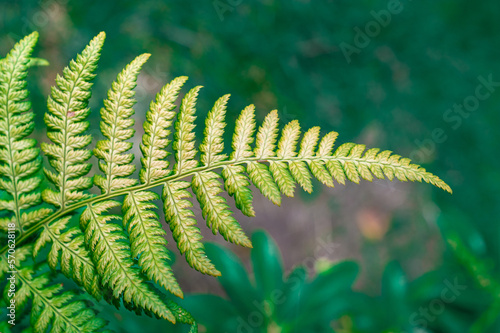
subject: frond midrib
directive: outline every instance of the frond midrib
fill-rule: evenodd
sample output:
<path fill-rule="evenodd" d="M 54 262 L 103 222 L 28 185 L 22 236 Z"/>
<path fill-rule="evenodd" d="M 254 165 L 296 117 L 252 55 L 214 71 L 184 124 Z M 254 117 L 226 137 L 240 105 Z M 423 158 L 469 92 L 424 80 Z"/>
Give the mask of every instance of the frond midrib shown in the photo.
<path fill-rule="evenodd" d="M 161 178 L 152 182 L 133 186 L 126 189 L 122 189 L 88 198 L 69 206 L 65 210 L 61 210 L 35 224 L 24 233 L 17 241 L 20 244 L 37 231 L 45 224 L 63 216 L 68 213 L 83 207 L 87 205 L 92 204 L 137 191 L 146 190 L 162 185 L 162 184 L 180 180 L 193 175 L 199 172 L 208 171 L 224 167 L 230 165 L 236 165 L 254 162 L 266 162 L 273 161 L 288 162 L 301 161 L 305 162 L 316 161 L 344 161 L 373 164 L 377 164 L 386 167 L 399 168 L 412 171 L 416 173 L 422 172 L 425 173 L 425 171 L 412 168 L 412 164 L 408 165 L 403 165 L 391 164 L 390 161 L 379 161 L 372 159 L 365 159 L 362 157 L 355 158 L 349 157 L 327 156 L 314 156 L 306 158 L 300 157 L 292 157 L 284 159 L 277 157 L 268 157 L 263 160 L 257 157 L 247 158 L 240 160 L 226 160 L 207 166 L 202 166 L 190 169 L 187 171 Z M 4 246 L 0 253 L 4 253 L 7 249 L 7 246 Z"/>

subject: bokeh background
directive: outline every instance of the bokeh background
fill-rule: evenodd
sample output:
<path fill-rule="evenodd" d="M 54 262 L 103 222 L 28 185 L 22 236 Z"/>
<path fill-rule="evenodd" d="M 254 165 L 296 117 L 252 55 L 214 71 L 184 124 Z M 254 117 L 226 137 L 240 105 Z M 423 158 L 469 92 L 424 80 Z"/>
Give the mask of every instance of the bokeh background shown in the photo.
<path fill-rule="evenodd" d="M 34 69 L 30 77 L 31 97 L 41 125 L 48 93 L 57 73 L 100 31 L 108 33 L 91 102 L 91 132 L 99 140 L 99 110 L 110 84 L 121 69 L 136 56 L 145 52 L 152 54 L 140 77 L 137 92 L 136 118 L 137 142 L 142 134 L 141 125 L 150 101 L 163 85 L 178 75 L 189 75 L 188 87 L 204 85 L 198 106 L 198 143 L 201 136 L 203 119 L 216 99 L 227 92 L 231 94 L 227 115 L 229 140 L 238 113 L 248 104 L 255 103 L 259 122 L 271 109 L 278 109 L 282 124 L 298 118 L 303 128 L 320 125 L 324 133 L 334 130 L 340 133 L 338 142 L 355 142 L 390 150 L 409 157 L 446 181 L 454 191 L 453 196 L 424 184 L 411 184 L 379 180 L 329 188 L 317 184 L 312 195 L 297 190 L 296 198 L 284 200 L 280 209 L 255 192 L 256 218 L 237 217 L 247 232 L 263 228 L 275 239 L 283 255 L 285 271 L 312 258 L 324 260 L 334 264 L 347 259 L 357 261 L 361 269 L 353 289 L 374 299 L 384 298 L 383 274 L 388 264 L 396 262 L 410 290 L 413 282 L 426 280 L 418 285 L 429 292 L 417 302 L 394 300 L 383 306 L 380 326 L 368 328 L 366 332 L 467 332 L 479 320 L 488 319 L 478 332 L 500 332 L 498 308 L 499 290 L 481 285 L 477 266 L 486 271 L 492 286 L 497 282 L 500 259 L 500 172 L 500 60 L 500 1 L 451 0 L 279 1 L 273 0 L 167 1 L 153 0 L 99 1 L 42 0 L 38 1 L 1 0 L 0 5 L 0 54 L 4 55 L 21 37 L 35 30 L 40 32 L 37 56 L 47 59 L 51 66 Z M 173 267 L 185 293 L 212 293 L 224 296 L 224 291 L 215 278 L 204 276 L 190 269 L 178 253 L 169 234 L 171 249 L 178 257 Z M 102 304 L 103 315 L 121 332 L 143 332 L 174 331 L 172 327 L 152 319 L 135 318 L 124 311 L 118 311 Z M 420 307 L 428 308 L 450 281 L 456 279 L 467 288 L 456 301 L 434 311 L 424 325 L 417 325 L 410 318 Z M 332 319 L 332 325 L 338 332 L 359 332 L 355 316 L 346 313 Z M 447 241 L 451 234 L 460 238 L 466 253 L 474 256 L 464 263 Z M 249 269 L 250 250 L 223 244 L 238 255 Z M 201 227 L 205 238 L 222 244 L 222 237 L 211 235 L 207 228 Z M 43 141 L 44 129 L 40 125 L 35 134 Z M 401 318 L 390 315 L 399 311 L 407 307 Z M 336 302 L 348 302 L 340 297 Z"/>

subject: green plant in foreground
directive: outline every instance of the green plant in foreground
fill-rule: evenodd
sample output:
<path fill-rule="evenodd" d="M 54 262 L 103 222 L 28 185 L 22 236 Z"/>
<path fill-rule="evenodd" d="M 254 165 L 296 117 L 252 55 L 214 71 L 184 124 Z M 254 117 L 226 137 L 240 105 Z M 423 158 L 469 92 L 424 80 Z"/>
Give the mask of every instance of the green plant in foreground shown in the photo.
<path fill-rule="evenodd" d="M 190 295 L 182 302 L 206 329 L 207 333 L 251 332 L 255 333 L 264 332 L 296 333 L 303 332 L 332 332 L 332 321 L 349 312 L 350 308 L 350 298 L 353 294 L 351 287 L 357 277 L 359 269 L 356 263 L 348 261 L 326 266 L 312 279 L 308 279 L 309 272 L 302 266 L 296 266 L 285 278 L 281 254 L 273 239 L 266 232 L 258 231 L 253 234 L 251 256 L 254 275 L 253 282 L 248 277 L 249 275 L 241 262 L 234 254 L 220 246 L 210 243 L 206 244 L 207 253 L 214 259 L 222 274 L 218 279 L 229 299 L 209 294 Z"/>
<path fill-rule="evenodd" d="M 204 138 L 198 148 L 194 145 L 195 108 L 200 86 L 193 88 L 182 99 L 179 112 L 174 112 L 176 99 L 187 78 L 180 76 L 162 88 L 146 113 L 141 148 L 142 154 L 139 180 L 131 177 L 135 170 L 133 154 L 127 153 L 132 147 L 134 102 L 134 89 L 139 71 L 150 55 L 140 55 L 124 68 L 113 83 L 102 108 L 100 128 L 105 139 L 97 142 L 93 150 L 88 150 L 93 138 L 86 134 L 92 83 L 106 34 L 100 32 L 56 79 L 44 118 L 50 143 L 42 143 L 41 148 L 49 163 L 42 167 L 42 159 L 36 140 L 27 138 L 35 126 L 26 88 L 27 68 L 35 63 L 31 55 L 38 37 L 36 32 L 22 39 L 0 63 L 0 198 L 2 240 L 5 245 L 1 250 L 0 274 L 4 282 L 12 273 L 15 282 L 6 284 L 4 301 L 9 305 L 14 300 L 18 318 L 31 299 L 31 329 L 36 332 L 92 332 L 101 330 L 106 324 L 75 294 L 49 282 L 50 271 L 44 270 L 44 264 L 71 279 L 97 300 L 103 299 L 118 305 L 122 303 L 131 310 L 176 322 L 191 324 L 193 333 L 198 330 L 193 317 L 152 286 L 151 282 L 179 297 L 184 296 L 170 268 L 164 232 L 155 210 L 158 197 L 151 189 L 160 186 L 165 217 L 179 250 L 193 268 L 205 274 L 216 276 L 221 274 L 207 256 L 191 206 L 191 188 L 200 204 L 204 218 L 214 234 L 218 232 L 228 241 L 251 248 L 251 243 L 232 214 L 231 208 L 220 195 L 223 177 L 224 188 L 234 199 L 236 205 L 245 215 L 253 216 L 251 183 L 266 197 L 279 206 L 282 194 L 292 197 L 297 182 L 305 191 L 312 192 L 312 175 L 327 186 L 334 186 L 333 179 L 342 184 L 347 180 L 357 183 L 362 179 L 383 178 L 427 182 L 451 192 L 447 184 L 408 159 L 377 149 L 365 150 L 365 145 L 346 143 L 332 152 L 337 133 L 331 132 L 319 139 L 319 127 L 313 127 L 302 135 L 298 121 L 290 121 L 280 132 L 277 111 L 270 112 L 256 132 L 254 106 L 246 107 L 237 120 L 230 155 L 224 154 L 224 118 L 229 95 L 221 96 L 205 120 Z M 97 158 L 100 173 L 89 177 L 92 156 Z M 170 169 L 167 148 L 171 141 L 175 164 Z M 40 184 L 45 179 L 53 185 L 40 193 Z M 88 190 L 95 186 L 102 191 L 100 195 L 92 195 Z M 13 298 L 9 289 L 16 289 Z M 173 140 L 169 139 L 173 125 Z"/>
<path fill-rule="evenodd" d="M 196 317 L 207 333 L 225 333 L 234 332 L 257 333 L 270 332 L 293 333 L 313 333 L 431 332 L 495 332 L 488 329 L 498 317 L 498 283 L 485 264 L 471 252 L 457 235 L 450 235 L 446 239 L 460 266 L 450 261 L 436 269 L 428 272 L 410 282 L 402 268 L 396 261 L 386 264 L 379 291 L 374 295 L 353 289 L 353 285 L 358 277 L 359 265 L 350 261 L 331 263 L 319 257 L 315 262 L 316 276 L 308 278 L 309 273 L 305 266 L 297 266 L 288 273 L 284 274 L 281 253 L 272 238 L 264 231 L 257 231 L 252 236 L 251 260 L 254 274 L 248 273 L 242 263 L 234 253 L 217 244 L 206 243 L 206 250 L 222 273 L 218 279 L 227 297 L 221 297 L 209 294 L 188 295 L 181 303 Z M 475 282 L 481 288 L 473 288 L 471 282 Z"/>

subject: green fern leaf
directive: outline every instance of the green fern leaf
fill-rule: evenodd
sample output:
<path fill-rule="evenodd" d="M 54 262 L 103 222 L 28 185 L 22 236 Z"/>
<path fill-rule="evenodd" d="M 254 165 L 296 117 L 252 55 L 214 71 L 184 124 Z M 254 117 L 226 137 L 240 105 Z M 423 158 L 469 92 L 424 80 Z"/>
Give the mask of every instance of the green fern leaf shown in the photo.
<path fill-rule="evenodd" d="M 260 160 L 265 160 L 275 155 L 274 151 L 275 143 L 278 133 L 278 115 L 276 109 L 267 115 L 257 134 L 256 145 L 254 152 L 256 157 Z M 260 190 L 263 195 L 277 205 L 281 205 L 281 198 L 279 189 L 274 180 L 267 166 L 258 161 L 248 163 L 247 170 L 249 177 L 254 185 Z"/>
<path fill-rule="evenodd" d="M 1 260 L 0 261 L 0 278 L 3 279 L 6 273 L 11 271 L 15 271 L 17 267 L 21 267 L 21 263 L 25 261 L 32 256 L 33 250 L 31 246 L 28 245 L 16 248 L 15 256 L 10 256 L 6 253 L 2 253 L 0 256 Z"/>
<path fill-rule="evenodd" d="M 31 246 L 25 246 L 16 250 L 16 265 L 17 269 L 16 278 L 16 292 L 13 298 L 16 306 L 16 311 L 20 313 L 26 306 L 29 299 L 33 300 L 31 307 L 31 324 L 34 332 L 41 333 L 48 331 L 55 332 L 98 332 L 105 324 L 103 320 L 95 316 L 94 312 L 85 302 L 75 299 L 74 293 L 70 291 L 62 291 L 62 284 L 53 285 L 49 285 L 50 277 L 48 273 L 35 273 L 34 266 L 20 265 L 27 257 L 32 255 L 32 250 Z M 3 258 L 0 262 L 0 271 L 13 270 L 6 267 L 7 258 Z"/>
<path fill-rule="evenodd" d="M 91 94 L 92 80 L 95 76 L 94 72 L 97 67 L 97 63 L 100 57 L 100 53 L 106 35 L 102 32 L 96 36 L 76 59 L 71 61 L 69 66 L 64 69 L 62 77 L 58 75 L 56 81 L 56 86 L 52 88 L 51 95 L 48 100 L 48 111 L 45 115 L 44 120 L 49 130 L 47 135 L 53 144 L 42 143 L 42 149 L 49 158 L 49 162 L 56 172 L 44 169 L 46 176 L 56 187 L 56 191 L 49 189 L 44 190 L 43 195 L 44 201 L 54 205 L 62 210 L 68 205 L 90 197 L 82 191 L 91 187 L 93 182 L 91 177 L 84 177 L 91 170 L 91 164 L 86 162 L 91 156 L 91 152 L 85 148 L 91 143 L 92 139 L 91 135 L 80 135 L 88 128 L 89 124 L 86 120 L 91 110 L 87 107 Z"/>
<path fill-rule="evenodd" d="M 70 220 L 71 216 L 65 216 L 50 224 L 44 226 L 43 230 L 37 240 L 34 247 L 33 256 L 37 257 L 41 248 L 48 242 L 52 243 L 51 249 L 47 258 L 49 266 L 55 271 L 60 260 L 62 273 L 67 277 L 72 279 L 78 284 L 84 287 L 87 292 L 98 300 L 101 298 L 100 283 L 100 279 L 90 255 L 85 246 L 83 234 L 79 228 L 73 227 L 66 231 L 62 232 L 67 226 Z"/>
<path fill-rule="evenodd" d="M 309 165 L 310 169 L 313 175 L 324 184 L 330 187 L 334 187 L 334 184 L 332 178 L 336 178 L 334 174 L 329 172 L 326 166 L 327 162 L 320 160 L 310 160 Z M 326 158 L 331 156 L 333 147 L 338 134 L 337 132 L 330 132 L 323 137 L 319 144 L 316 156 Z"/>
<path fill-rule="evenodd" d="M 224 167 L 221 173 L 223 177 L 224 181 L 224 187 L 226 191 L 230 195 L 234 196 L 235 202 L 236 207 L 241 210 L 244 215 L 252 217 L 256 215 L 252 204 L 253 197 L 252 192 L 249 187 L 250 183 L 248 177 L 244 174 L 245 168 L 240 165 L 230 165 Z"/>
<path fill-rule="evenodd" d="M 294 120 L 285 125 L 280 139 L 278 145 L 277 156 L 281 161 L 270 161 L 270 169 L 277 184 L 281 192 L 288 197 L 293 197 L 296 183 L 289 170 L 286 161 L 296 156 L 295 152 L 298 139 L 300 135 L 300 126 L 298 121 Z"/>
<path fill-rule="evenodd" d="M 174 314 L 177 319 L 178 322 L 190 325 L 192 325 L 190 329 L 189 333 L 197 333 L 198 331 L 198 325 L 197 325 L 195 320 L 192 316 L 191 314 L 174 302 L 170 300 L 166 300 L 166 302 L 169 308 Z"/>
<path fill-rule="evenodd" d="M 312 127 L 308 132 L 311 137 L 311 140 L 308 147 L 303 149 L 299 154 L 299 157 L 302 157 L 307 160 L 307 163 L 312 174 L 320 181 L 325 185 L 330 187 L 334 186 L 332 178 L 325 166 L 324 161 L 319 160 L 310 160 L 314 156 L 321 156 L 320 150 L 328 149 L 328 147 L 321 147 L 327 145 L 328 145 L 328 141 L 332 141 L 330 133 L 325 136 L 327 143 L 324 137 L 320 143 L 320 147 L 318 147 L 318 151 L 315 154 L 315 146 L 319 137 L 320 127 Z M 307 132 L 303 140 L 306 140 Z M 332 144 L 333 147 L 333 141 Z"/>
<path fill-rule="evenodd" d="M 204 246 L 201 242 L 202 237 L 199 229 L 196 225 L 196 220 L 193 218 L 194 214 L 191 209 L 192 203 L 185 199 L 193 197 L 186 189 L 190 187 L 190 183 L 182 181 L 165 183 L 162 197 L 164 204 L 165 217 L 169 225 L 180 252 L 186 256 L 186 261 L 195 269 L 202 273 L 218 277 L 220 273 L 209 260 L 204 250 Z"/>
<path fill-rule="evenodd" d="M 107 301 L 118 304 L 123 300 L 125 307 L 133 311 L 190 324 L 192 333 L 198 330 L 194 320 L 186 311 L 162 296 L 146 279 L 157 283 L 181 298 L 182 292 L 172 273 L 164 230 L 154 210 L 158 196 L 150 189 L 163 185 L 162 200 L 166 219 L 178 248 L 192 267 L 203 273 L 216 276 L 221 274 L 207 257 L 192 209 L 192 189 L 201 207 L 203 216 L 214 235 L 218 232 L 228 241 L 251 248 L 251 243 L 234 217 L 222 193 L 221 175 L 226 191 L 244 215 L 253 216 L 251 183 L 276 205 L 281 204 L 281 194 L 292 197 L 297 183 L 307 192 L 311 192 L 313 177 L 328 186 L 349 181 L 356 183 L 375 178 L 405 181 L 425 181 L 450 192 L 450 187 L 439 178 L 398 155 L 352 143 L 343 144 L 332 152 L 338 133 L 330 132 L 320 140 L 319 126 L 306 130 L 296 151 L 302 130 L 296 120 L 285 125 L 280 135 L 278 114 L 275 109 L 266 116 L 256 135 L 255 110 L 253 105 L 246 107 L 237 119 L 229 159 L 224 153 L 225 116 L 229 95 L 218 98 L 205 120 L 204 138 L 199 148 L 195 144 L 195 112 L 200 86 L 191 89 L 182 100 L 174 127 L 172 152 L 168 150 L 176 100 L 187 78 L 179 77 L 163 87 L 147 110 L 141 146 L 142 155 L 139 181 L 131 177 L 135 170 L 130 140 L 134 134 L 134 90 L 140 70 L 150 55 L 144 53 L 126 66 L 112 85 L 101 111 L 101 130 L 105 139 L 98 142 L 93 152 L 86 150 L 92 138 L 84 133 L 88 126 L 90 89 L 105 34 L 98 35 L 57 78 L 49 100 L 45 121 L 49 129 L 48 136 L 51 142 L 42 146 L 52 168 L 45 168 L 45 176 L 55 187 L 38 194 L 41 180 L 38 174 L 41 162 L 35 140 L 26 139 L 35 126 L 28 101 L 25 78 L 28 67 L 45 64 L 43 60 L 30 57 L 37 36 L 36 32 L 18 43 L 6 58 L 0 60 L 0 203 L 0 229 L 12 234 L 16 228 L 20 234 L 15 243 L 23 245 L 39 231 L 34 250 L 20 246 L 15 255 L 21 260 L 33 255 L 38 261 L 41 248 L 50 243 L 51 249 L 47 257 L 48 265 L 54 270 L 60 270 L 98 299 L 102 294 Z M 20 269 L 22 277 L 16 296 L 20 305 L 33 298 L 33 325 L 36 331 L 91 331 L 100 329 L 102 324 L 91 311 L 87 312 L 70 292 L 61 293 L 60 287 L 47 285 L 48 275 L 36 275 L 31 265 Z M 91 153 L 99 159 L 99 167 L 103 174 L 88 178 Z M 0 277 L 12 269 L 7 262 L 8 245 L 1 249 Z M 81 208 L 80 229 L 72 225 L 71 217 Z M 93 196 L 86 192 L 93 184 L 100 188 L 102 194 Z M 59 209 L 53 213 L 52 209 L 40 206 L 41 199 Z M 110 215 L 109 210 L 122 206 L 122 215 Z M 176 163 L 171 171 L 167 157 L 173 153 Z M 196 158 L 198 149 L 201 153 L 199 162 Z M 116 200 L 123 196 L 123 204 Z"/>
<path fill-rule="evenodd" d="M 169 162 L 165 159 L 170 153 L 164 149 L 169 145 L 170 141 L 167 137 L 170 133 L 169 128 L 175 115 L 173 111 L 176 107 L 174 103 L 178 95 L 180 90 L 188 77 L 178 77 L 170 83 L 163 87 L 156 97 L 156 101 L 151 103 L 150 107 L 146 115 L 146 120 L 144 124 L 144 128 L 145 132 L 142 139 L 141 150 L 144 156 L 141 160 L 143 166 L 140 171 L 140 178 L 141 182 L 147 184 L 160 178 L 168 176 L 171 172 L 168 168 Z"/>
<path fill-rule="evenodd" d="M 179 115 L 175 125 L 174 141 L 173 148 L 175 152 L 175 156 L 176 164 L 174 170 L 175 173 L 180 174 L 198 166 L 198 161 L 194 159 L 197 152 L 194 141 L 195 135 L 193 131 L 195 127 L 194 123 L 193 123 L 196 118 L 194 115 L 196 102 L 199 91 L 202 87 L 198 86 L 189 91 L 185 96 L 182 101 Z"/>
<path fill-rule="evenodd" d="M 301 147 L 298 156 L 301 160 L 297 161 L 291 162 L 289 166 L 291 174 L 295 179 L 302 187 L 305 191 L 311 193 L 312 191 L 312 183 L 311 181 L 312 177 L 308 170 L 306 163 L 302 160 L 306 160 L 312 158 L 314 154 L 314 150 L 318 140 L 319 134 L 319 127 L 313 127 L 306 132 L 301 142 Z"/>
<path fill-rule="evenodd" d="M 50 325 L 51 332 L 79 333 L 80 332 L 95 332 L 102 328 L 105 324 L 103 320 L 95 316 L 94 312 L 82 301 L 76 301 L 73 293 L 69 292 L 60 293 L 62 289 L 62 285 L 47 285 L 50 279 L 47 273 L 33 278 L 34 273 L 32 268 L 22 268 L 17 275 L 21 285 L 18 293 L 31 296 L 33 299 L 31 314 L 31 322 L 34 332 L 42 333 L 47 331 Z"/>
<path fill-rule="evenodd" d="M 16 229 L 21 235 L 25 228 L 37 223 L 47 217 L 51 210 L 46 208 L 33 208 L 41 203 L 41 196 L 38 189 L 41 182 L 41 178 L 37 174 L 41 166 L 41 160 L 39 150 L 36 146 L 36 140 L 25 138 L 34 130 L 34 113 L 30 110 L 31 106 L 30 102 L 26 100 L 28 96 L 26 77 L 31 54 L 38 38 L 38 33 L 34 32 L 16 44 L 0 65 L 0 190 L 4 191 L 9 195 L 4 199 L 0 199 L 0 210 L 5 210 L 12 213 L 0 219 L 0 226 L 1 230 Z"/>
<path fill-rule="evenodd" d="M 269 171 L 268 167 L 264 164 L 256 162 L 252 162 L 248 164 L 246 169 L 250 179 L 254 185 L 258 188 L 263 195 L 275 204 L 279 206 L 281 203 L 281 197 L 279 189 L 273 178 L 273 177 Z"/>
<path fill-rule="evenodd" d="M 153 210 L 157 207 L 150 202 L 159 198 L 155 193 L 148 191 L 141 191 L 139 192 L 131 192 L 125 198 L 123 205 L 124 216 L 123 219 L 124 225 L 130 235 L 132 256 L 138 259 L 139 266 L 149 279 L 156 282 L 178 297 L 183 297 L 183 294 L 173 274 L 172 270 L 167 261 L 171 259 L 166 248 L 167 242 L 164 237 L 165 233 L 162 228 L 157 215 Z"/>
<path fill-rule="evenodd" d="M 113 297 L 118 298 L 123 295 L 123 300 L 127 303 L 132 303 L 160 317 L 175 323 L 175 318 L 172 313 L 162 301 L 156 293 L 152 291 L 144 281 L 140 275 L 140 271 L 135 267 L 131 257 L 131 251 L 125 234 L 122 228 L 117 224 L 110 221 L 121 217 L 114 215 L 102 215 L 109 210 L 120 205 L 118 202 L 109 200 L 87 206 L 81 217 L 81 223 L 82 227 L 85 231 L 85 236 L 86 242 L 90 247 L 97 270 L 102 280 L 102 284 L 110 287 L 113 291 Z"/>
<path fill-rule="evenodd" d="M 200 145 L 201 159 L 202 165 L 209 166 L 226 159 L 227 155 L 221 154 L 224 148 L 222 137 L 226 123 L 224 122 L 226 110 L 226 105 L 230 95 L 225 95 L 218 100 L 217 100 L 213 108 L 209 113 L 206 119 L 205 136 L 203 143 Z"/>
<path fill-rule="evenodd" d="M 265 117 L 264 121 L 259 130 L 257 135 L 255 153 L 256 158 L 263 160 L 275 156 L 274 147 L 275 149 L 275 142 L 277 138 L 278 134 L 278 123 L 279 119 L 277 110 L 273 110 Z"/>
<path fill-rule="evenodd" d="M 214 235 L 218 231 L 227 241 L 248 247 L 252 247 L 250 241 L 234 217 L 225 199 L 218 195 L 222 190 L 221 188 L 222 184 L 217 180 L 220 176 L 216 173 L 210 171 L 194 174 L 192 181 L 192 188 L 201 206 L 203 215 L 207 222 L 207 225 L 211 228 Z"/>
<path fill-rule="evenodd" d="M 242 211 L 242 213 L 248 216 L 255 216 L 255 212 L 252 203 L 253 198 L 252 193 L 248 186 L 250 185 L 249 178 L 244 174 L 245 168 L 240 165 L 228 165 L 223 167 L 222 171 L 222 175 L 224 179 L 224 186 L 229 195 L 234 196 L 236 207 Z M 248 158 L 253 156 L 251 145 L 253 141 L 253 135 L 255 131 L 255 109 L 252 104 L 243 110 L 241 114 L 237 119 L 232 144 L 233 151 L 229 159 L 236 162 L 242 159 Z"/>
<path fill-rule="evenodd" d="M 102 161 L 99 162 L 99 167 L 105 176 L 96 175 L 94 179 L 95 184 L 101 188 L 102 193 L 107 193 L 132 186 L 136 184 L 138 180 L 127 178 L 135 171 L 135 167 L 132 163 L 134 155 L 124 153 L 132 148 L 132 142 L 125 141 L 133 137 L 134 131 L 133 127 L 134 121 L 131 117 L 134 113 L 133 106 L 136 102 L 133 98 L 137 77 L 142 66 L 146 62 L 150 55 L 144 54 L 134 59 L 117 77 L 108 93 L 108 99 L 104 101 L 104 108 L 101 109 L 101 132 L 108 140 L 99 140 L 93 154 Z"/>

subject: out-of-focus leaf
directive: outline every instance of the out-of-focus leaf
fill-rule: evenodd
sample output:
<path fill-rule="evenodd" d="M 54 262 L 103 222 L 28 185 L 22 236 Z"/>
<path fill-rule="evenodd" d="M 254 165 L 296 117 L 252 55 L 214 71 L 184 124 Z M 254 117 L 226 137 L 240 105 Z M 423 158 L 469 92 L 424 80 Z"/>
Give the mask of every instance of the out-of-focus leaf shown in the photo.
<path fill-rule="evenodd" d="M 186 297 L 187 298 L 179 303 L 186 308 L 199 322 L 203 324 L 209 332 L 216 332 L 220 329 L 220 332 L 237 332 L 238 322 L 238 316 L 240 316 L 237 312 L 233 304 L 226 300 L 218 296 L 206 294 L 208 295 L 193 295 Z"/>
<path fill-rule="evenodd" d="M 283 289 L 283 267 L 281 254 L 274 240 L 265 232 L 261 231 L 257 231 L 252 236 L 252 240 L 253 248 L 251 252 L 251 257 L 257 289 L 264 299 L 268 299 L 271 297 L 272 293 Z"/>
<path fill-rule="evenodd" d="M 388 308 L 392 309 L 390 313 L 386 313 L 394 322 L 406 324 L 408 321 L 409 314 L 406 297 L 407 297 L 407 283 L 406 276 L 398 262 L 392 262 L 387 265 L 382 278 L 382 293 L 384 300 L 384 302 Z"/>
<path fill-rule="evenodd" d="M 302 305 L 303 289 L 306 282 L 307 274 L 307 270 L 303 267 L 299 266 L 292 270 L 285 280 L 284 284 L 283 293 L 283 302 L 276 308 L 277 312 L 277 317 L 281 322 L 290 321 L 293 319 L 298 317 L 302 311 Z"/>
<path fill-rule="evenodd" d="M 239 312 L 243 313 L 247 313 L 253 310 L 253 306 L 252 301 L 255 300 L 257 294 L 255 289 L 250 282 L 248 275 L 239 258 L 236 257 L 233 253 L 219 245 L 212 243 L 206 243 L 206 253 L 211 259 L 216 268 L 221 272 L 221 276 L 218 279 L 230 299 Z"/>

